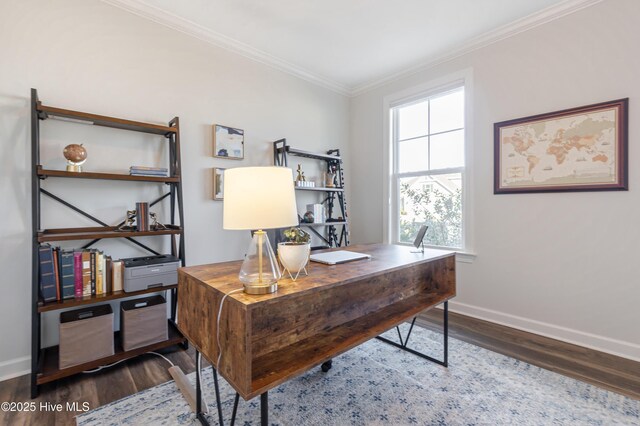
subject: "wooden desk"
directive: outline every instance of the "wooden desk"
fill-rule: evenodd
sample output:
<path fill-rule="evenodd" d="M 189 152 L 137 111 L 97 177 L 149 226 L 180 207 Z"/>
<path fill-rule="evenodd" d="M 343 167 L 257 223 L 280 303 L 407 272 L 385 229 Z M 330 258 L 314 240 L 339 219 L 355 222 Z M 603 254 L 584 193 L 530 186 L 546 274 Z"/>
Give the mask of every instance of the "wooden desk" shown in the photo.
<path fill-rule="evenodd" d="M 376 244 L 349 246 L 348 250 L 371 254 L 371 259 L 331 266 L 310 262 L 308 277 L 301 277 L 295 282 L 288 279 L 280 279 L 277 293 L 265 295 L 250 295 L 240 292 L 226 297 L 221 314 L 220 329 L 221 363 L 217 365 L 219 350 L 217 343 L 217 316 L 221 300 L 226 293 L 243 287 L 238 279 L 241 261 L 181 268 L 179 272 L 178 296 L 178 328 L 245 400 L 261 395 L 265 404 L 268 390 L 416 316 L 420 312 L 456 296 L 454 252 L 427 249 L 424 254 L 410 253 L 411 247 Z"/>

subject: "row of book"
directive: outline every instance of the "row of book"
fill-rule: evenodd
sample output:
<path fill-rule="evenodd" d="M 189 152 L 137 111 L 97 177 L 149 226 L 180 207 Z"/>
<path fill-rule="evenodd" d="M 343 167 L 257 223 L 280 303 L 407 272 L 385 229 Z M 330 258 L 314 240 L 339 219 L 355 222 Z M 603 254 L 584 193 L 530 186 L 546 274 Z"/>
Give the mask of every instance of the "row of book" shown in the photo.
<path fill-rule="evenodd" d="M 168 176 L 168 169 L 166 168 L 155 167 L 135 166 L 131 166 L 129 171 L 131 176 L 153 176 L 164 177 Z"/>
<path fill-rule="evenodd" d="M 39 246 L 39 285 L 42 301 L 51 302 L 74 298 L 80 298 L 122 291 L 123 281 L 123 262 L 119 260 L 114 260 L 100 251 L 93 249 L 66 250 L 46 244 Z"/>

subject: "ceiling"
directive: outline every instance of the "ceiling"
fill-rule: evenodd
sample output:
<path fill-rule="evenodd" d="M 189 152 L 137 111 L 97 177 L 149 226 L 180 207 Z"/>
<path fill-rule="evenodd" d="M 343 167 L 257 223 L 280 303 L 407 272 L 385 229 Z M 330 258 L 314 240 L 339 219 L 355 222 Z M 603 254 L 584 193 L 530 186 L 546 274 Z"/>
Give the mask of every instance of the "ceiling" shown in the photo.
<path fill-rule="evenodd" d="M 273 66 L 342 93 L 352 95 L 404 74 L 519 32 L 593 4 L 601 0 L 355 0 L 271 0 L 267 1 L 253 0 L 103 0 L 109 3 Z"/>

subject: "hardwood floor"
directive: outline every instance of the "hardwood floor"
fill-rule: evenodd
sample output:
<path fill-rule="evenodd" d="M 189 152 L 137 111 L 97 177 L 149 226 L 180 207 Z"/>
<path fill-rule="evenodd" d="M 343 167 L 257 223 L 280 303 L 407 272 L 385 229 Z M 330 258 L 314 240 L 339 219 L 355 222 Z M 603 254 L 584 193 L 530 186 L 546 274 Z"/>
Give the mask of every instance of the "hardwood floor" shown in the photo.
<path fill-rule="evenodd" d="M 616 356 L 493 323 L 450 312 L 449 313 L 449 336 L 528 363 L 640 400 L 640 363 Z M 420 315 L 416 323 L 435 331 L 442 331 L 442 311 L 436 308 Z"/>
<path fill-rule="evenodd" d="M 635 398 L 640 400 L 640 363 L 499 325 L 453 313 L 449 313 L 450 336 L 570 377 Z M 53 412 L 40 409 L 40 403 L 65 404 L 69 402 L 87 402 L 92 409 L 170 380 L 167 361 L 155 355 L 147 355 L 120 364 L 97 373 L 80 375 L 42 386 L 40 396 L 33 401 L 36 405 L 36 412 L 0 412 L 0 425 L 36 425 L 40 426 L 75 425 L 75 416 L 81 412 L 67 411 Z M 29 397 L 29 376 L 22 376 L 0 383 L 0 402 L 33 402 Z M 159 351 L 187 374 L 195 370 L 193 348 L 186 351 L 175 349 Z M 432 310 L 420 316 L 417 323 L 429 329 L 441 331 L 442 311 Z"/>

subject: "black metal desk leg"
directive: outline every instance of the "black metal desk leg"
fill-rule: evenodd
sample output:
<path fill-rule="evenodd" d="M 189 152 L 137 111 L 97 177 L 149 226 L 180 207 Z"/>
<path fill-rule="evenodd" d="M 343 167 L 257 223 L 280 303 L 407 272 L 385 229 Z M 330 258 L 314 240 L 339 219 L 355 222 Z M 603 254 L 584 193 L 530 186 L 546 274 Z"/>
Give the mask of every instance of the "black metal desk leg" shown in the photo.
<path fill-rule="evenodd" d="M 260 395 L 261 405 L 261 426 L 268 426 L 269 422 L 268 421 L 268 392 L 264 392 L 264 393 Z"/>
<path fill-rule="evenodd" d="M 438 360 L 408 347 L 409 338 L 416 320 L 416 316 L 413 319 L 407 335 L 403 340 L 398 327 L 397 328 L 400 343 L 395 342 L 381 336 L 377 336 L 376 339 L 380 340 L 386 343 L 413 354 L 448 368 L 448 301 L 445 300 L 443 310 L 444 319 L 443 324 L 443 343 L 444 347 L 443 354 L 443 360 Z"/>
<path fill-rule="evenodd" d="M 448 368 L 448 301 L 445 301 L 444 304 L 444 360 L 443 365 Z"/>
<path fill-rule="evenodd" d="M 217 372 L 215 368 L 212 366 L 213 375 L 214 381 L 214 385 L 216 396 L 216 401 L 219 419 L 219 422 L 220 426 L 224 425 L 222 412 L 222 408 L 219 388 Z"/>

